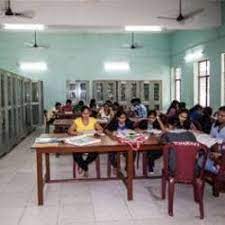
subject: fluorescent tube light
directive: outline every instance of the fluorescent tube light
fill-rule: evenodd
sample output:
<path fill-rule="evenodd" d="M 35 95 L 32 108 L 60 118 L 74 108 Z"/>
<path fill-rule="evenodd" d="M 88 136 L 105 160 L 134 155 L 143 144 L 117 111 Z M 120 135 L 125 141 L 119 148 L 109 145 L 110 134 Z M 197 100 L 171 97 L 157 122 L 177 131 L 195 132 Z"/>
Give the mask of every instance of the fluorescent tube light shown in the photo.
<path fill-rule="evenodd" d="M 125 26 L 125 31 L 133 31 L 148 32 L 158 32 L 162 31 L 162 27 L 160 26 L 132 26 L 128 25 L 130 26 Z"/>
<path fill-rule="evenodd" d="M 43 30 L 45 29 L 45 26 L 42 24 L 9 24 L 5 23 L 7 24 L 3 24 L 3 29 L 12 30 L 40 30 L 38 31 Z"/>
<path fill-rule="evenodd" d="M 130 70 L 130 66 L 128 62 L 106 62 L 105 61 L 104 66 L 105 71 L 128 71 Z"/>
<path fill-rule="evenodd" d="M 19 66 L 21 70 L 30 71 L 43 71 L 47 70 L 47 66 L 46 62 L 21 62 L 19 65 Z"/>
<path fill-rule="evenodd" d="M 197 51 L 190 53 L 186 54 L 185 58 L 184 58 L 186 62 L 196 61 L 196 60 L 200 59 L 203 55 L 202 49 L 201 51 Z"/>

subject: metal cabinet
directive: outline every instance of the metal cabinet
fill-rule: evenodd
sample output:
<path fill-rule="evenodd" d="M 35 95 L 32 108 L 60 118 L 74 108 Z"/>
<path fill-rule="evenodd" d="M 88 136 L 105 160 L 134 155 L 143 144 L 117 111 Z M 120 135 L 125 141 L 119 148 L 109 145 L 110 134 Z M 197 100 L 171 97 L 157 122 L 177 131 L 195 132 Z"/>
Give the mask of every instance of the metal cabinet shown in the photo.
<path fill-rule="evenodd" d="M 6 153 L 11 150 L 14 145 L 16 144 L 34 128 L 34 124 L 32 118 L 33 114 L 35 114 L 35 118 L 37 118 L 36 124 L 42 124 L 43 118 L 43 86 L 42 82 L 38 81 L 32 83 L 31 80 L 10 72 L 4 70 L 0 70 L 0 156 Z M 33 113 L 33 106 L 39 109 Z M 33 102 L 31 101 L 32 93 L 35 101 Z M 32 87 L 34 87 L 33 92 L 32 91 Z"/>
<path fill-rule="evenodd" d="M 67 99 L 71 99 L 73 103 L 74 104 L 75 104 L 80 100 L 84 101 L 85 104 L 88 104 L 89 102 L 89 91 L 90 93 L 89 86 L 90 85 L 89 81 L 85 80 L 77 80 L 73 81 L 67 81 Z"/>
<path fill-rule="evenodd" d="M 97 103 L 98 104 L 102 104 L 106 101 L 108 100 L 113 101 L 111 102 L 117 101 L 117 82 L 114 80 L 95 80 L 97 81 L 93 81 L 93 98 L 95 98 Z"/>
<path fill-rule="evenodd" d="M 160 109 L 158 110 L 162 109 L 162 81 L 149 81 L 145 80 L 147 81 L 141 81 L 141 85 L 140 83 L 141 89 L 141 93 L 140 91 L 142 103 L 147 106 L 148 106 L 149 109 Z"/>
<path fill-rule="evenodd" d="M 129 104 L 130 106 L 130 101 L 134 98 L 139 98 L 140 96 L 140 83 L 139 81 L 135 81 L 129 80 L 124 81 L 120 80 L 122 81 L 118 81 L 118 90 L 117 88 L 118 96 L 118 100 L 119 104 L 124 105 L 126 108 Z"/>
<path fill-rule="evenodd" d="M 32 113 L 31 117 L 32 119 L 32 124 L 35 125 L 39 125 L 43 124 L 44 119 L 43 110 L 43 82 L 41 81 L 34 81 L 36 82 L 32 82 L 32 89 L 31 87 L 32 93 L 31 97 Z"/>

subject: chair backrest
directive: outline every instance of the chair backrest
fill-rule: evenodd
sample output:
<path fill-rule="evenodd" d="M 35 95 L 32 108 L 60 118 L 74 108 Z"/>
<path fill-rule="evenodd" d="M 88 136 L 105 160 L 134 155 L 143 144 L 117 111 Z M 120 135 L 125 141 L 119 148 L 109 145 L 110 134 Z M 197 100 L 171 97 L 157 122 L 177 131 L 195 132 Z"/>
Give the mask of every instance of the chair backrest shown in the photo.
<path fill-rule="evenodd" d="M 163 150 L 164 162 L 164 170 L 166 170 L 167 175 L 173 176 L 174 177 L 176 182 L 192 183 L 198 172 L 200 177 L 203 177 L 204 169 L 199 168 L 199 171 L 197 171 L 197 161 L 199 157 L 200 153 L 203 157 L 203 167 L 201 168 L 204 168 L 207 156 L 207 149 L 199 143 L 195 142 L 192 142 L 187 141 L 183 142 L 174 142 L 166 145 Z"/>

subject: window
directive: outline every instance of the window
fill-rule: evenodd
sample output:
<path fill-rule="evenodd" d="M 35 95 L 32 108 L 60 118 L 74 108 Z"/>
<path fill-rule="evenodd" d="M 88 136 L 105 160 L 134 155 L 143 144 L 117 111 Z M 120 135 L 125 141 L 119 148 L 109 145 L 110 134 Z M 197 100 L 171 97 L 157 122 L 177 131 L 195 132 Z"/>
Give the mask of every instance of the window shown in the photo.
<path fill-rule="evenodd" d="M 210 96 L 209 94 L 210 88 L 210 64 L 209 60 L 198 61 L 198 98 L 199 104 L 203 106 L 203 107 L 208 106 L 209 106 L 210 101 L 209 103 Z"/>
<path fill-rule="evenodd" d="M 175 71 L 175 99 L 179 101 L 180 101 L 181 97 L 181 68 L 176 68 Z"/>
<path fill-rule="evenodd" d="M 225 101 L 225 54 L 224 52 L 221 56 L 221 105 L 224 105 Z"/>

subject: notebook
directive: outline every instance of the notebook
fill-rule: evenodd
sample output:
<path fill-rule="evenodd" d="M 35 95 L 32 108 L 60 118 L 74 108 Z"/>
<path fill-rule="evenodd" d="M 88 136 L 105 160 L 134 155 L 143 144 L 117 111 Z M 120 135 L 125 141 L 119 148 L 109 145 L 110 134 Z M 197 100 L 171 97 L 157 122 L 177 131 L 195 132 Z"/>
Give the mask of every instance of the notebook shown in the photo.
<path fill-rule="evenodd" d="M 60 141 L 60 139 L 56 138 L 36 138 L 35 141 L 35 143 L 40 144 L 55 143 L 59 143 Z"/>

